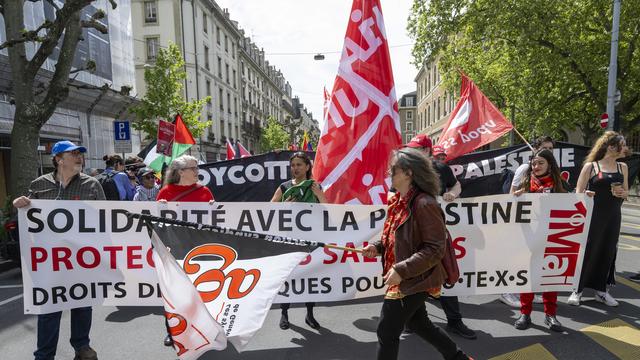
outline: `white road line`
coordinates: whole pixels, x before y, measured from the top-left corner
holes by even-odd
[[[23,285],[19,284],[15,285],[0,285],[0,289],[13,288],[22,288]]]
[[[23,296],[24,295],[21,294],[17,295],[8,299],[1,301],[0,302],[0,306],[2,306],[11,302],[19,299],[23,297]]]

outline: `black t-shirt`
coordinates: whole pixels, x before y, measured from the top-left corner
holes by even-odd
[[[438,174],[440,179],[440,185],[441,189],[439,194],[442,195],[447,191],[447,189],[451,188],[456,184],[457,180],[454,175],[450,167],[444,163],[436,160],[432,160],[432,162],[434,169]]]

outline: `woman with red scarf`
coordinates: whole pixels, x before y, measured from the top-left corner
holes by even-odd
[[[514,195],[518,196],[524,193],[565,193],[566,191],[563,185],[560,170],[552,151],[544,149],[534,154],[531,159],[529,168],[525,177],[520,185],[520,189],[514,192]],[[556,319],[557,299],[557,292],[544,292],[542,297],[544,306],[545,318],[544,322],[551,330],[559,332],[563,331],[562,324]],[[531,323],[531,319],[532,305],[534,297],[534,293],[520,293],[520,307],[521,315],[514,325],[517,330],[524,330],[530,327]]]
[[[438,293],[447,276],[442,260],[445,253],[445,241],[447,237],[443,213],[435,197],[439,194],[439,179],[432,167],[431,162],[421,151],[410,148],[404,148],[393,152],[389,173],[393,187],[398,191],[389,201],[389,206],[381,240],[364,248],[363,252],[366,257],[382,256],[384,282],[387,286],[377,331],[378,341],[377,359],[398,359],[399,337],[405,326],[431,344],[448,360],[465,360],[469,359],[448,336],[445,332],[430,321],[425,306],[427,292]]]

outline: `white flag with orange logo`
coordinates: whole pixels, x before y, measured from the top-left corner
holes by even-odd
[[[221,348],[225,337],[240,352],[255,333],[261,327],[274,299],[285,281],[297,265],[307,256],[312,247],[287,243],[283,243],[281,238],[267,235],[265,239],[260,239],[265,235],[232,230],[222,233],[211,230],[199,230],[194,228],[178,226],[153,226],[154,240],[158,242],[154,247],[163,247],[162,243],[171,248],[171,253],[176,259],[173,264],[192,283],[190,291],[185,290],[186,285],[184,281],[179,286],[172,282],[165,282],[167,278],[159,275],[163,295],[176,309],[172,312],[180,316],[178,321],[169,320],[172,333],[183,331],[173,339],[186,347],[184,342],[180,342],[189,332],[189,341],[197,341],[189,348],[194,351],[206,341],[198,338],[199,330],[187,327],[191,324],[206,324],[212,333],[204,333],[211,344],[210,348]],[[181,312],[175,305],[180,299],[186,312]],[[202,313],[202,307],[206,307],[207,314]],[[180,347],[176,345],[176,349],[180,355]],[[221,328],[222,334],[217,335]]]

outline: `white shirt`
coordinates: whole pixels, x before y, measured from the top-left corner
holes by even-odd
[[[516,170],[511,184],[511,187],[519,187],[524,179],[525,176],[529,168],[529,164],[528,163],[524,163],[519,166]]]

